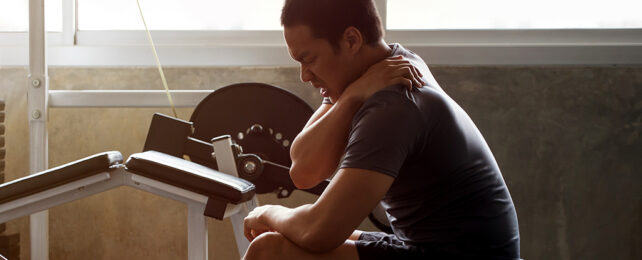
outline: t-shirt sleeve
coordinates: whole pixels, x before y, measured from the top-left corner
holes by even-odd
[[[397,96],[396,99],[386,98],[372,102],[368,101],[357,113],[353,120],[348,142],[340,168],[356,168],[370,170],[397,177],[402,166],[415,147],[422,123],[416,107],[400,100]]]

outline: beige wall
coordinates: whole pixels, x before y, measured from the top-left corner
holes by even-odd
[[[642,151],[642,67],[495,67],[436,67],[432,69],[439,83],[470,115],[482,132],[495,155],[515,202],[520,224],[522,257],[526,259],[640,259],[642,255],[641,242],[642,180],[640,155]],[[50,209],[50,259],[186,259],[186,207],[178,203],[129,188],[121,188]],[[49,167],[108,150],[119,150],[126,156],[141,151],[153,112],[171,113],[169,109],[57,109],[50,109],[49,124]],[[166,68],[170,89],[212,89],[238,82],[262,82],[281,86],[297,94],[315,108],[321,100],[316,91],[299,82],[297,68]],[[7,154],[6,181],[28,175],[28,127],[26,111],[26,68],[0,68],[0,98],[7,100],[6,137]],[[155,68],[129,68],[50,68],[51,89],[161,89],[160,79]],[[209,221],[210,259],[237,259],[237,255],[229,221]],[[21,232],[22,259],[29,259],[28,218],[22,218],[8,223],[9,232]],[[259,196],[262,203],[280,203],[291,206],[313,201],[313,196],[295,192],[292,198],[278,201],[272,196]],[[188,119],[192,109],[179,109],[179,117]]]

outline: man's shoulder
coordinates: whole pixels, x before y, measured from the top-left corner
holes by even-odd
[[[425,86],[421,88],[417,88],[410,90],[403,86],[395,85],[383,89],[376,93],[369,99],[365,102],[361,109],[363,110],[382,109],[380,110],[391,109],[412,110],[416,112],[428,112],[439,107],[442,107],[453,101],[440,89],[429,86]]]
[[[413,110],[412,96],[406,88],[406,87],[399,85],[394,85],[385,88],[373,94],[370,98],[365,101],[358,113],[364,113],[376,111],[379,112],[397,112],[401,110]]]
[[[414,102],[412,96],[406,88],[401,86],[390,86],[376,93],[366,101],[364,103],[355,115],[352,122],[353,126],[358,124],[375,125],[382,125],[397,124],[409,126],[416,125],[424,120],[424,117]]]

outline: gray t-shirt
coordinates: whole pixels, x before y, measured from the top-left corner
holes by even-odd
[[[390,86],[376,93],[366,101],[353,118],[349,138],[341,168],[357,168],[371,170],[394,177],[395,180],[382,201],[395,235],[406,243],[436,248],[460,256],[490,256],[512,258],[519,258],[519,233],[515,208],[498,166],[483,137],[465,111],[440,88],[421,57],[394,43],[392,56],[401,55],[410,60],[423,74],[428,86],[410,91],[402,86]]]

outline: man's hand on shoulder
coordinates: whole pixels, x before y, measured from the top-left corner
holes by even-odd
[[[342,94],[338,102],[345,100],[363,102],[369,98],[375,93],[384,88],[394,85],[402,85],[408,87],[410,90],[414,87],[422,87],[427,84],[422,78],[423,76],[415,66],[411,64],[408,60],[401,56],[395,56],[383,60],[373,65],[360,77],[348,86]]]

